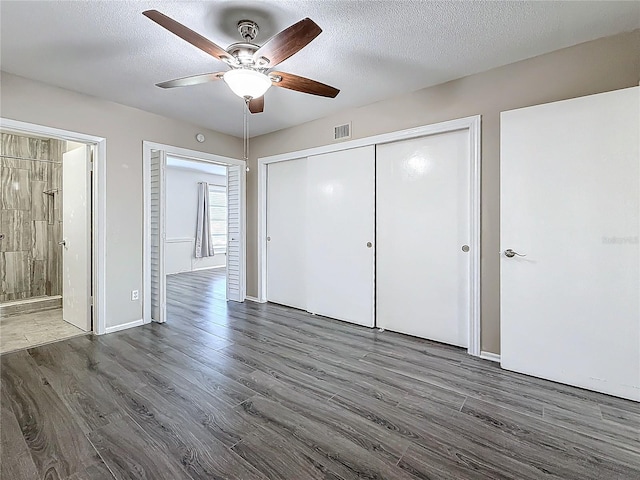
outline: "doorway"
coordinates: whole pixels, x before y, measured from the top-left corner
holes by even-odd
[[[104,147],[104,140],[75,133],[11,120],[2,119],[0,162],[0,292],[0,354],[92,332],[100,333],[103,318],[93,309],[100,283],[98,278],[103,270],[96,267],[92,253],[97,247],[92,232],[101,232],[93,213],[99,191],[96,187],[98,178],[92,170]]]
[[[193,296],[208,296],[241,302],[245,299],[245,238],[244,229],[245,207],[245,161],[144,141],[145,177],[145,261],[144,322],[167,322],[167,293],[178,288],[186,298]]]

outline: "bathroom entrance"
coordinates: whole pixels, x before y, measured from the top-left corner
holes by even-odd
[[[0,353],[17,350],[82,334],[92,331],[92,260],[91,256],[92,168],[93,145],[8,131],[0,131]]]

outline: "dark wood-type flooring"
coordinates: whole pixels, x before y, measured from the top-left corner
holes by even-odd
[[[279,305],[225,302],[223,271],[209,271],[169,276],[168,323],[153,324],[99,337],[88,335],[1,356],[1,395],[2,479],[241,479],[604,479],[640,479],[640,404],[504,371],[496,364],[469,357],[463,350],[388,332],[382,332],[314,316]]]

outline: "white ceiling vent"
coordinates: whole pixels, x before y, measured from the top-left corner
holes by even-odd
[[[334,127],[334,140],[346,139],[351,138],[351,122],[345,124],[337,126]]]

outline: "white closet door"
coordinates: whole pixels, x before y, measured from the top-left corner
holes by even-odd
[[[164,151],[153,150],[151,154],[151,163],[150,167],[151,177],[150,200],[151,216],[150,220],[151,238],[151,319],[156,322],[162,323],[166,321],[166,279],[164,261],[165,229],[165,176],[166,156]]]
[[[639,401],[640,397],[640,183],[640,87],[626,89],[501,113],[501,246],[503,251],[509,249],[527,256],[501,256],[501,363],[504,368]]]
[[[227,276],[226,280],[227,296],[227,300],[239,302],[244,302],[244,283],[243,272],[241,268],[243,255],[243,232],[244,226],[241,221],[243,204],[242,180],[245,170],[239,166],[228,166],[227,171],[227,223],[228,227],[227,232],[228,237],[227,242]]]
[[[374,323],[374,200],[375,176],[374,172],[375,154],[373,145],[359,148],[309,157],[307,169],[307,219],[307,310],[313,313],[371,327]]]
[[[376,155],[376,185],[377,281],[376,288],[377,326],[386,329],[463,347],[468,346],[470,311],[470,256],[462,247],[470,244],[470,163],[469,132],[464,130],[391,143],[377,146]]]
[[[269,164],[267,169],[267,300],[273,302],[306,310],[306,280],[306,224],[307,220],[306,207],[307,158]]]

